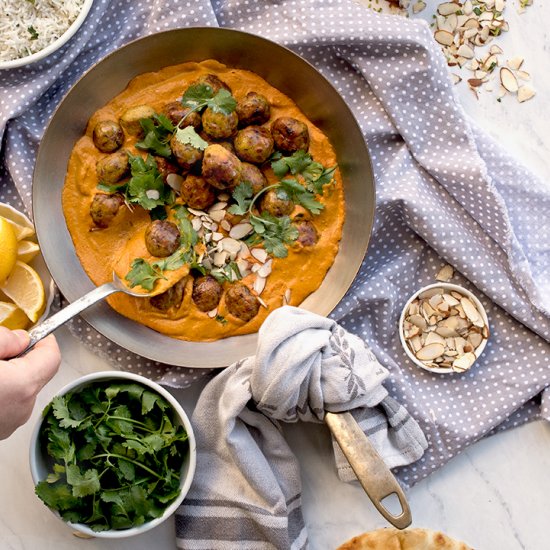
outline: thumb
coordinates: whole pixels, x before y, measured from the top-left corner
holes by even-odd
[[[29,336],[27,332],[23,330],[10,330],[4,327],[0,327],[0,359],[11,359],[23,351],[29,342]]]

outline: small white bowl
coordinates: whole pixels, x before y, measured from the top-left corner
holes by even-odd
[[[489,327],[488,317],[483,306],[477,297],[471,292],[465,288],[454,284],[443,282],[439,282],[424,287],[420,289],[411,296],[403,308],[399,321],[399,337],[404,351],[414,364],[429,372],[441,374],[461,374],[451,368],[431,368],[426,365],[413,354],[406,342],[404,334],[404,320],[410,305],[421,293],[434,288],[442,288],[449,291],[455,291],[463,295],[468,298],[473,302],[481,316],[486,326]],[[473,352],[477,359],[482,353],[487,343],[488,338],[483,338],[479,346]]]
[[[89,12],[93,3],[93,0],[85,0],[81,10],[77,17],[62,35],[43,49],[33,54],[20,58],[7,61],[0,61],[0,70],[15,68],[30,64],[43,59],[61,48],[66,42],[71,39],[83,23]]]
[[[37,256],[30,261],[28,265],[36,271],[42,281],[44,287],[46,303],[45,308],[43,313],[34,326],[41,323],[47,318],[55,296],[55,284],[40,252]],[[27,216],[10,205],[5,203],[0,203],[0,215],[5,217],[22,226],[34,229],[33,223]],[[25,239],[37,243],[37,238],[35,234]]]
[[[73,529],[91,537],[102,538],[124,538],[142,534],[162,523],[173,514],[184,499],[190,488],[194,476],[196,464],[196,442],[192,426],[186,413],[176,399],[166,390],[158,384],[144,377],[132,373],[116,371],[105,371],[86,375],[75,380],[61,389],[56,395],[61,396],[71,391],[81,389],[92,383],[103,381],[119,382],[124,380],[138,383],[152,389],[166,399],[173,409],[176,418],[184,428],[188,436],[189,453],[182,467],[180,482],[180,493],[176,500],[169,505],[161,516],[139,526],[121,530],[111,530],[96,532],[84,524],[65,522],[56,511],[51,510],[54,515]],[[32,478],[35,485],[46,478],[48,474],[44,455],[41,450],[39,439],[39,434],[44,419],[42,415],[36,425],[31,436],[30,449],[30,466]]]

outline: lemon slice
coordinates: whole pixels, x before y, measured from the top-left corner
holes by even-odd
[[[30,267],[27,264],[17,261],[10,275],[4,284],[0,284],[0,290],[4,292],[20,309],[22,309],[32,322],[35,323],[43,312],[45,308],[45,293],[43,284],[38,274]]]
[[[17,241],[15,232],[6,218],[0,217],[0,284],[6,280],[14,268],[17,257]]]
[[[30,320],[21,309],[12,303],[0,302],[0,326],[2,326],[12,330],[21,329],[26,329],[30,324]]]
[[[15,233],[17,241],[20,241],[34,236],[35,232],[33,228],[22,225],[10,219],[5,219],[12,227]]]
[[[18,240],[26,238],[33,237],[35,233],[34,227],[31,221],[26,215],[7,204],[3,203],[0,203],[0,217],[4,218],[10,222],[16,231],[16,235],[22,235]]]
[[[28,263],[39,253],[40,249],[38,245],[34,242],[26,240],[23,240],[18,243],[17,252],[17,259],[22,262]]]

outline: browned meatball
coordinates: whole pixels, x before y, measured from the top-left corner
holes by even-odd
[[[196,80],[190,85],[204,84],[209,85],[212,89],[215,95],[219,90],[223,88],[230,92],[231,92],[231,88],[217,76],[213,74],[207,74],[203,75]]]
[[[237,103],[236,111],[239,119],[239,126],[260,125],[268,121],[270,117],[270,104],[266,97],[255,92],[250,92]]]
[[[271,127],[271,131],[276,148],[281,151],[287,153],[292,153],[301,150],[307,151],[309,147],[309,132],[306,124],[296,119],[289,117],[280,117],[275,120]]]
[[[211,186],[207,183],[203,177],[189,174],[183,182],[180,189],[180,194],[185,204],[194,209],[203,210],[212,205],[216,201],[216,196]]]
[[[129,173],[130,168],[128,156],[127,152],[118,152],[107,156],[99,160],[96,166],[97,177],[99,182],[103,182],[109,184],[113,184],[118,182]]]
[[[261,212],[267,212],[276,217],[288,215],[294,210],[294,203],[283,189],[271,189],[262,196],[261,203]]]
[[[193,110],[193,113],[189,107],[185,107],[178,101],[166,104],[163,108],[163,112],[172,123],[176,127],[185,116],[185,119],[180,127],[183,128],[188,126],[192,126],[196,129],[199,129],[201,125],[201,114]]]
[[[203,151],[194,147],[190,144],[182,144],[174,135],[171,139],[170,144],[173,155],[179,165],[185,170],[189,170],[193,166],[202,160],[203,156]]]
[[[145,234],[145,242],[147,249],[151,255],[158,257],[167,257],[174,253],[180,245],[181,238],[179,230],[175,224],[166,220],[155,220],[148,225]]]
[[[238,125],[238,118],[236,112],[232,112],[228,114],[217,112],[209,107],[205,109],[202,115],[202,122],[203,130],[210,136],[215,139],[225,139],[231,137],[236,132]]]
[[[103,120],[96,124],[93,130],[93,141],[96,148],[102,152],[109,153],[113,152],[120,148],[124,141],[124,133],[118,122],[110,120]]]
[[[204,152],[204,156],[202,164],[202,175],[209,184],[218,189],[224,190],[232,188],[239,184],[241,180],[242,165],[240,160],[236,156],[219,144],[214,144],[207,147]]]
[[[260,164],[266,161],[273,151],[274,142],[269,130],[261,126],[248,126],[237,133],[234,141],[234,145],[237,156],[242,160],[253,163]]]
[[[298,231],[298,236],[297,241],[304,246],[311,246],[315,245],[318,239],[318,234],[316,229],[312,222],[304,220],[294,224]]]
[[[181,305],[184,295],[187,278],[185,277],[166,291],[156,296],[150,298],[150,303],[153,307],[162,311],[166,311],[173,308],[178,309]]]
[[[235,154],[235,149],[233,145],[230,141],[220,141],[219,144],[220,145],[232,153]]]
[[[223,291],[222,286],[212,276],[208,275],[197,279],[194,282],[192,296],[193,301],[199,310],[206,312],[213,310],[217,307],[221,298]]]
[[[230,287],[225,296],[225,303],[229,313],[243,321],[248,322],[257,315],[260,305],[258,299],[252,293],[247,286],[241,283],[236,283]]]
[[[265,176],[260,169],[256,166],[246,162],[242,162],[242,182],[248,182],[252,187],[253,193],[256,194],[264,187],[267,185],[267,180]]]
[[[167,160],[166,158],[158,156],[154,156],[157,165],[157,169],[162,176],[165,182],[168,175],[171,174],[179,174],[180,168]]]
[[[122,196],[117,194],[112,195],[100,193],[96,193],[90,206],[90,214],[93,221],[97,227],[102,228],[108,227],[118,212],[120,207],[124,204],[124,200]]]

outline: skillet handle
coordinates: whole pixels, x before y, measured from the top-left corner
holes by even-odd
[[[385,519],[398,529],[404,529],[410,525],[412,521],[411,511],[403,491],[391,472],[352,416],[350,412],[337,413],[325,412],[325,421],[351,466],[362,486],[376,508]],[[401,514],[393,515],[382,503],[383,498],[395,493],[401,505]]]

